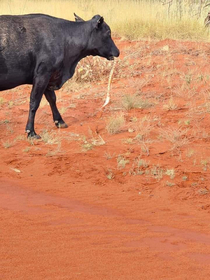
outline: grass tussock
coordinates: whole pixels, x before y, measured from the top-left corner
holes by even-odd
[[[209,36],[208,31],[205,31],[204,24],[204,20],[208,12],[208,7],[205,8],[206,1],[185,0],[181,1],[177,0],[123,0],[119,1],[115,0],[81,0],[77,1],[67,0],[23,0],[1,0],[1,14],[15,14],[38,13],[44,13],[74,21],[73,15],[73,11],[86,20],[90,19],[94,14],[101,14],[112,29],[115,35],[118,35],[130,39],[151,38],[162,39],[166,38],[181,39],[203,40],[207,40]]]
[[[112,134],[116,134],[120,132],[125,123],[125,119],[123,115],[119,115],[117,116],[111,116],[108,121],[106,127],[106,128],[108,132],[108,133]]]
[[[164,139],[172,143],[172,150],[175,149],[180,148],[185,145],[188,144],[189,144],[189,139],[187,138],[187,134],[188,130],[186,129],[182,130],[182,129],[173,128],[169,128],[161,131],[161,135],[162,139]]]
[[[139,96],[137,95],[127,94],[123,97],[122,101],[122,105],[124,109],[129,110],[137,108],[139,108],[143,109],[151,107],[152,105],[149,101],[145,99],[145,100],[143,99]]]

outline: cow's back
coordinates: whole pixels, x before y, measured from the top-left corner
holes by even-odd
[[[30,14],[32,15],[14,16],[6,15],[0,16],[0,90],[11,88],[21,84],[32,84],[33,81],[34,71],[36,67],[38,59],[44,59],[52,54],[52,61],[62,46],[61,25],[65,24],[65,20],[60,19],[45,15],[39,14]]]

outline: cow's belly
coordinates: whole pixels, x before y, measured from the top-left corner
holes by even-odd
[[[14,73],[0,74],[0,91],[1,91],[14,88],[20,85],[27,84],[32,84],[33,81],[34,80],[29,77],[25,77],[27,76],[22,73],[18,72]]]

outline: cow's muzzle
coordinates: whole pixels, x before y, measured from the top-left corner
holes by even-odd
[[[107,61],[108,60],[111,61],[109,60],[114,60],[114,56],[111,56],[107,57]]]
[[[114,57],[119,57],[120,53],[118,49],[116,49],[114,53],[106,58],[109,60],[114,60]]]

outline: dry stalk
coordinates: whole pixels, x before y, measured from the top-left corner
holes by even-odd
[[[110,91],[112,78],[115,66],[116,66],[116,58],[113,63],[112,69],[111,69],[108,82],[107,94],[105,102],[102,107],[103,109],[110,101]]]

